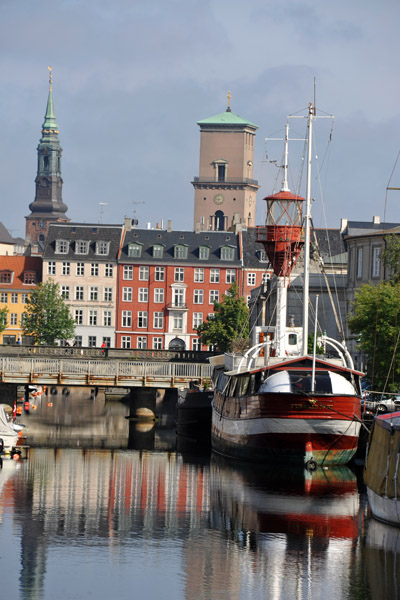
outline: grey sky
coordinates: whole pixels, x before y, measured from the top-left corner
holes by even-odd
[[[75,221],[98,222],[100,214],[99,202],[105,203],[102,222],[119,223],[135,210],[141,225],[172,219],[174,228],[192,229],[194,192],[190,182],[198,170],[200,136],[197,121],[225,110],[227,90],[232,92],[232,111],[258,125],[254,173],[262,186],[257,197],[258,224],[263,223],[263,197],[273,191],[277,168],[265,160],[264,137],[282,135],[287,114],[302,110],[313,98],[313,79],[317,80],[317,108],[335,116],[331,145],[326,146],[332,123],[322,120],[316,124],[317,153],[322,170],[320,184],[314,171],[313,195],[317,198],[313,212],[316,224],[337,227],[341,217],[369,219],[384,214],[386,189],[400,146],[400,86],[398,74],[400,4],[396,0],[310,1],[228,0],[160,0],[146,1],[110,0],[0,0],[0,111],[1,117],[0,188],[3,210],[1,219],[14,235],[23,236],[29,203],[33,200],[37,148],[47,100],[49,63],[53,66],[53,93],[62,149],[63,199],[69,208],[67,216]],[[387,193],[386,220],[400,221],[400,192]],[[289,148],[294,182],[297,170],[303,147],[302,142],[293,142]],[[268,158],[281,160],[282,145],[277,142],[267,143]],[[294,122],[292,136],[304,135],[304,122]],[[400,165],[395,171],[390,185],[400,187]]]

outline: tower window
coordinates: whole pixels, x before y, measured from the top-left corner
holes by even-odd
[[[222,165],[218,165],[218,176],[217,180],[220,182],[221,182],[225,181],[226,175],[226,165],[224,164]]]

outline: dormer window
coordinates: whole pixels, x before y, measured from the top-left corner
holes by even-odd
[[[142,244],[138,243],[132,243],[128,245],[128,256],[130,257],[134,257],[136,258],[141,257],[142,251]]]
[[[207,246],[200,246],[199,249],[199,259],[202,260],[208,260],[209,256],[209,247]]]
[[[96,255],[99,255],[106,256],[109,254],[109,250],[110,242],[103,241],[99,241],[97,242],[96,243]]]
[[[225,260],[232,261],[234,258],[234,247],[230,246],[222,246],[220,250],[220,256],[221,260]]]
[[[13,279],[13,272],[8,270],[2,270],[4,271],[0,271],[0,283],[12,283]]]
[[[267,254],[265,250],[258,250],[257,252],[258,260],[261,262],[268,262],[268,258]]]
[[[89,248],[89,242],[84,240],[77,240],[75,243],[75,254],[84,255],[88,254]]]
[[[68,240],[58,239],[60,240],[56,240],[55,251],[56,253],[61,254],[67,254],[69,250],[69,242]]]
[[[153,258],[162,258],[163,256],[163,252],[164,248],[163,245],[153,245]]]
[[[29,271],[25,271],[23,274],[23,283],[27,285],[35,285],[37,279],[36,272]]]
[[[188,254],[188,247],[185,245],[175,245],[174,248],[174,258],[181,259],[186,259]]]

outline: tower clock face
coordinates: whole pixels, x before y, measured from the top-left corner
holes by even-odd
[[[214,202],[216,205],[220,205],[224,202],[224,198],[222,194],[217,194],[214,198]]]

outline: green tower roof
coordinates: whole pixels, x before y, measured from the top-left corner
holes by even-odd
[[[58,125],[56,121],[52,92],[52,78],[51,67],[49,67],[50,74],[49,81],[49,92],[44,122],[42,126],[42,133],[54,133],[58,134],[59,130],[58,129]]]
[[[234,113],[229,109],[224,112],[208,118],[198,121],[197,124],[201,126],[202,125],[238,125],[245,126],[247,125],[254,128],[258,128],[258,126],[251,122],[242,118]]]

